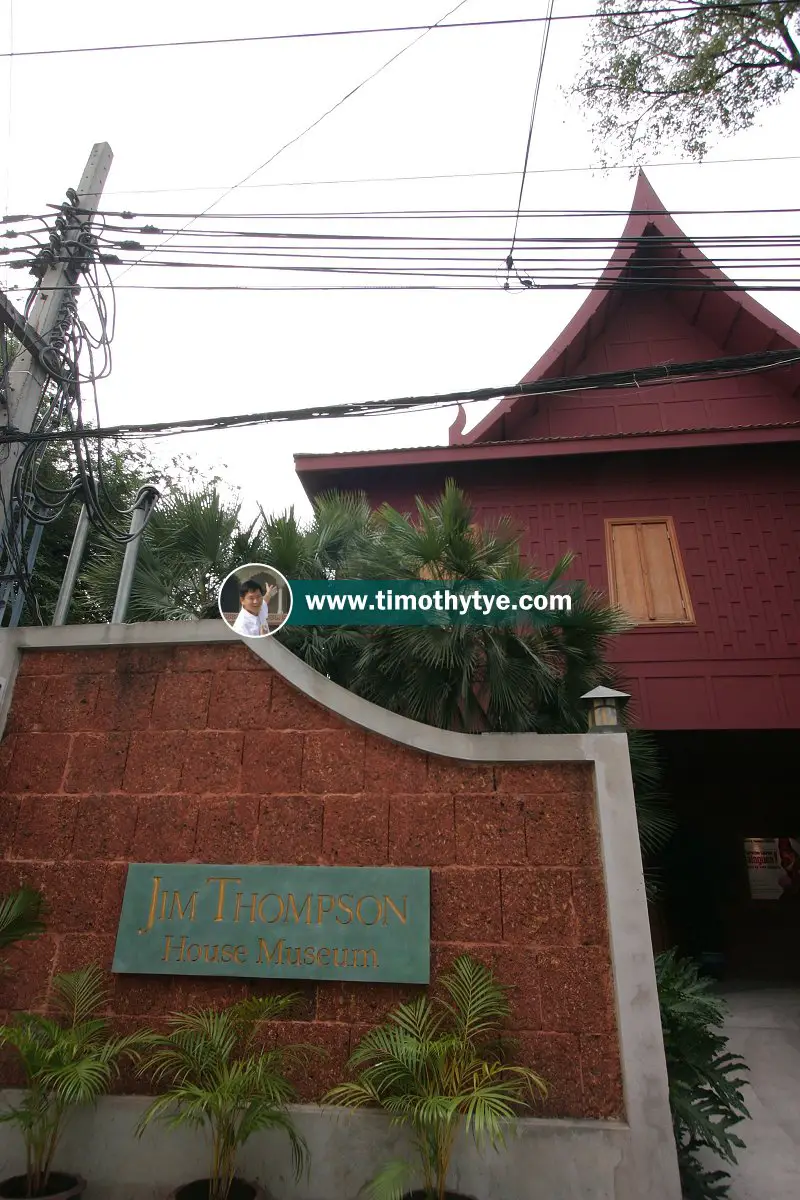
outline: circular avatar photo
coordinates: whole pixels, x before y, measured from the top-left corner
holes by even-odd
[[[255,638],[272,635],[284,625],[290,615],[292,606],[292,590],[286,578],[274,567],[261,563],[250,563],[237,568],[226,577],[219,590],[218,602],[221,615],[234,631],[244,637]]]

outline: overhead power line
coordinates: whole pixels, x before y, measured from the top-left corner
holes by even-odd
[[[537,24],[546,21],[547,17],[489,19],[476,21],[429,25],[408,25],[293,32],[289,33],[201,39],[187,39],[157,42],[115,44],[62,48],[49,48],[1,52],[0,58],[13,58],[142,50],[303,40],[425,31],[436,29],[462,29]],[[782,6],[783,0],[739,0],[730,3],[706,4],[704,8],[720,11]],[[687,18],[697,12],[697,5],[680,3],[648,10],[648,15],[684,14]],[[589,20],[609,15],[603,12],[591,11],[577,14],[566,14],[552,19],[562,21]],[[639,15],[639,9],[621,9],[614,16]]]
[[[247,183],[279,157],[283,153],[317,127],[328,117],[419,42],[433,29],[465,4],[468,0],[460,0],[457,4],[446,12],[434,25],[424,27],[422,32],[352,88],[318,117],[306,126],[297,134],[284,143],[263,162],[235,184],[229,187],[215,200],[204,209],[200,216],[204,216],[240,187]],[[200,217],[192,216],[186,224],[191,224]],[[133,267],[129,267],[116,278],[121,278]]]
[[[121,439],[168,436],[280,423],[399,413],[432,409],[518,396],[544,396],[592,390],[611,390],[660,386],[701,379],[723,379],[794,366],[800,362],[800,350],[776,350],[683,363],[670,363],[612,372],[538,380],[533,382],[432,395],[330,405],[193,419],[144,423],[128,423],[83,431],[91,439]],[[52,431],[45,433],[29,433],[13,432],[0,436],[0,442],[73,441],[76,433],[68,431]]]
[[[239,185],[244,190],[273,189],[300,187],[335,186],[345,186],[357,184],[374,184],[519,176],[521,172],[517,170],[493,171],[349,178],[345,179],[295,180]],[[687,160],[630,164],[592,164],[570,167],[528,168],[528,175],[600,172],[625,170],[631,172],[638,169],[686,167],[698,168],[713,165],[726,165],[762,162],[787,162],[800,160],[800,155],[783,156],[751,156],[723,159],[705,159],[699,162]],[[173,194],[222,190],[226,184],[192,186],[124,189],[117,191],[107,191],[105,195],[138,195]]]
[[[519,225],[533,132],[543,76],[544,66],[554,10],[554,0],[548,0],[548,6],[546,14],[532,104],[517,205],[513,231],[510,246],[506,260],[506,267],[509,277],[514,267],[513,256]]]

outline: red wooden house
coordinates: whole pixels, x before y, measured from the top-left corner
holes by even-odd
[[[725,952],[732,969],[775,973],[784,937],[793,930],[795,971],[800,971],[797,917],[783,917],[790,905],[753,899],[745,865],[744,839],[800,836],[800,792],[791,755],[800,742],[800,367],[794,366],[632,388],[505,399],[467,435],[463,411],[451,428],[449,446],[297,457],[296,468],[309,496],[334,488],[365,491],[375,504],[385,501],[408,511],[416,494],[432,498],[450,476],[468,491],[482,523],[510,515],[530,559],[547,567],[569,549],[575,554],[574,573],[606,591],[635,617],[637,627],[617,640],[613,654],[626,675],[638,724],[657,733],[665,754],[670,790],[684,820],[674,844],[672,924],[689,949]],[[800,350],[800,336],[736,286],[684,235],[641,174],[628,222],[603,276],[569,325],[524,378],[523,382],[705,360],[769,350]]]

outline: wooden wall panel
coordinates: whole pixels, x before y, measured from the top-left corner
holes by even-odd
[[[616,640],[611,653],[626,673],[644,725],[664,729],[800,728],[800,454],[795,444],[615,455],[448,466],[417,472],[412,491],[401,469],[384,471],[370,496],[375,504],[387,500],[407,510],[416,491],[430,499],[438,493],[446,477],[452,477],[471,494],[479,518],[490,525],[500,515],[507,515],[517,527],[525,555],[546,570],[568,550],[576,555],[570,574],[608,591],[605,520],[665,516],[673,517],[696,624],[635,630]]]

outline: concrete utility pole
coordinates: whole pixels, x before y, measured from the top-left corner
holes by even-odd
[[[80,257],[71,262],[69,252],[58,256],[66,260],[55,263],[45,272],[29,323],[32,343],[36,338],[47,347],[49,335],[57,329],[65,306],[80,291],[78,266]],[[26,433],[31,431],[42,390],[47,380],[47,372],[35,356],[27,349],[18,355],[8,373],[8,407],[6,415],[9,429]],[[66,242],[76,241],[80,234],[90,229],[93,216],[97,209],[114,158],[110,146],[104,142],[94,144],[77,191],[77,207],[85,211],[74,215],[64,233]],[[9,443],[7,458],[0,465],[2,516],[8,535],[13,513],[5,511],[6,504],[10,506],[11,484],[15,466],[22,448],[19,443]]]

